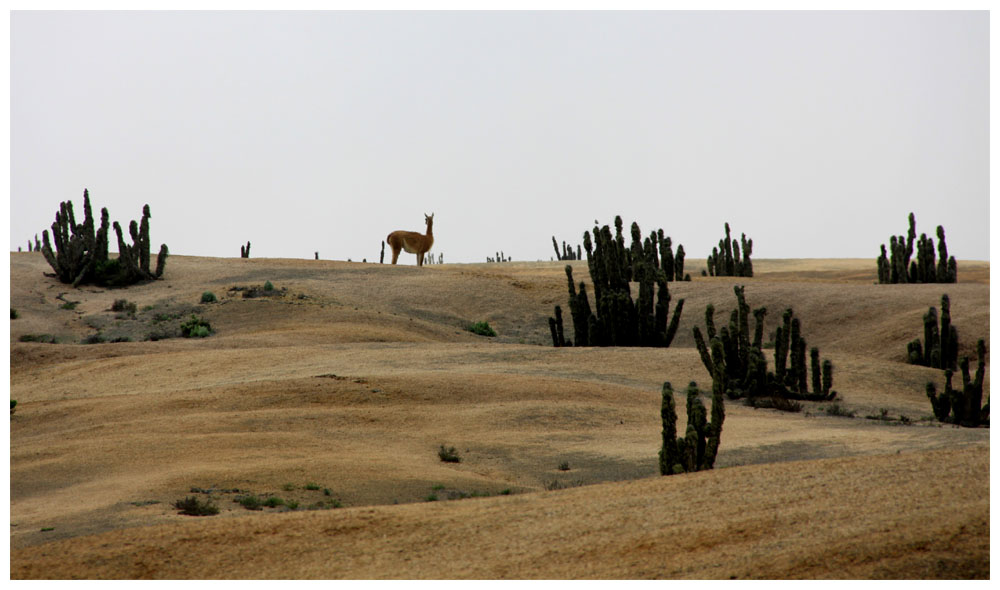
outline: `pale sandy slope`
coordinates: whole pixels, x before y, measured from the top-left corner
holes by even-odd
[[[11,397],[20,403],[11,421],[11,577],[160,578],[473,578],[989,577],[988,429],[961,429],[933,424],[923,388],[929,378],[944,384],[940,371],[904,365],[905,342],[921,334],[921,314],[947,291],[966,354],[989,329],[988,264],[967,262],[959,285],[877,286],[869,261],[759,261],[754,279],[702,279],[670,286],[675,299],[686,298],[681,331],[671,349],[553,349],[546,324],[554,304],[566,305],[566,279],[560,262],[404,267],[320,261],[171,257],[164,281],[125,290],[71,289],[42,274],[49,269],[38,254],[11,254],[11,305],[20,315],[11,322]],[[768,332],[788,304],[803,321],[804,336],[838,367],[834,386],[854,418],[829,416],[823,404],[807,404],[803,412],[789,415],[730,402],[716,471],[668,478],[656,476],[661,382],[710,384],[690,337],[710,301],[727,318],[734,284],[745,284],[751,306],[768,306]],[[78,342],[100,327],[139,334],[153,327],[152,316],[180,312],[207,317],[217,332],[209,339],[83,345],[20,343],[22,334],[52,334],[64,342]],[[198,519],[179,515],[169,505],[194,489],[223,509],[219,516]],[[300,510],[248,512],[232,500],[246,493],[296,500]],[[229,288],[267,282],[287,291],[279,298],[244,299]],[[107,309],[120,297],[136,303],[143,321],[118,319]],[[472,335],[463,326],[485,319],[500,333],[494,340]],[[442,463],[436,454],[440,444],[457,447],[462,463]],[[197,303],[207,289],[222,300],[210,306]],[[574,278],[587,281],[586,263],[577,262]],[[864,419],[885,409],[892,422]],[[305,511],[337,500],[343,508]]]

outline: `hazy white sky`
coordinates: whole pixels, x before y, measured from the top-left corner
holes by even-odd
[[[166,242],[172,254],[238,257],[240,245],[252,241],[252,256],[377,261],[382,240],[393,229],[423,230],[423,213],[435,213],[435,247],[449,262],[481,262],[499,250],[519,261],[552,258],[551,237],[577,244],[595,222],[638,221],[644,234],[661,227],[694,258],[704,258],[722,236],[724,221],[754,240],[754,258],[875,257],[890,235],[906,233],[908,212],[916,214],[918,233],[945,226],[950,253],[961,259],[989,260],[989,12],[11,12],[11,144],[10,246],[13,251],[50,226],[60,201],[71,199],[81,217],[83,188],[123,226],[150,204],[153,249]]]

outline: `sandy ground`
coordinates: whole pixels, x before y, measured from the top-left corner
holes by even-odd
[[[11,420],[11,578],[477,578],[989,578],[989,429],[960,429],[934,422],[923,388],[928,379],[944,385],[941,371],[904,364],[907,341],[922,335],[921,316],[947,292],[964,355],[989,334],[989,264],[961,261],[958,285],[875,285],[874,260],[760,260],[753,279],[705,278],[670,285],[673,301],[685,298],[682,326],[671,349],[553,349],[547,322],[555,304],[567,306],[565,263],[527,262],[416,267],[309,260],[170,257],[163,280],[118,291],[58,284],[39,253],[11,253],[11,397],[19,402]],[[769,335],[789,305],[803,322],[803,336],[835,365],[834,389],[851,417],[830,415],[828,403],[806,403],[798,414],[727,404],[722,446],[715,471],[663,478],[657,475],[661,383],[711,385],[690,334],[713,302],[719,324],[735,304],[732,285],[743,284],[751,307],[767,306]],[[166,338],[192,313],[210,321],[215,334],[205,339]],[[180,515],[172,503],[190,496],[214,503],[221,513],[201,518]],[[235,501],[245,496],[280,497],[286,505],[252,512]],[[275,296],[243,298],[244,291],[271,281]],[[483,338],[464,329],[487,320],[499,336]],[[119,298],[137,304],[134,316],[109,310]],[[441,462],[440,446],[454,447],[462,462]],[[20,342],[23,335],[51,335],[57,343]],[[588,281],[585,262],[573,262],[574,279]],[[96,335],[130,341],[81,344]],[[217,295],[216,303],[199,303],[205,290]]]

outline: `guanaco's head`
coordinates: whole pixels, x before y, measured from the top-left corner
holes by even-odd
[[[425,216],[425,220],[428,232],[430,232],[432,228],[434,213],[432,213],[429,217],[426,213]]]

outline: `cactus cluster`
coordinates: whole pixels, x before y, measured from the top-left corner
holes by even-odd
[[[731,238],[731,230],[727,221],[724,226],[725,232],[725,237],[719,241],[718,247],[713,247],[713,251],[707,259],[707,275],[712,276],[726,276],[753,277],[753,267],[751,258],[753,243],[753,239],[747,239],[746,234],[742,234],[739,242]]]
[[[932,306],[923,317],[924,327],[924,337],[923,344],[918,337],[907,344],[907,359],[909,363],[934,368],[956,370],[958,363],[958,335],[956,327],[951,324],[950,307],[950,300],[947,294],[943,294],[941,300],[941,312],[939,321],[937,309]]]
[[[912,260],[916,236],[915,217],[911,211],[908,218],[909,224],[907,236],[890,236],[889,249],[882,243],[880,255],[877,259],[878,279],[880,284],[909,283],[957,283],[957,264],[953,255],[949,257],[945,240],[945,232],[942,226],[937,226],[937,261],[935,261],[935,251],[934,240],[922,233],[916,245],[917,260]]]
[[[714,386],[713,389],[710,421],[705,407],[699,398],[697,383],[691,382],[687,389],[687,428],[684,436],[678,437],[676,428],[677,416],[673,390],[670,382],[664,382],[662,389],[661,418],[662,422],[662,445],[659,455],[659,466],[661,475],[668,475],[712,469],[720,446],[722,427],[725,416],[722,391]]]
[[[974,378],[970,377],[969,360],[967,356],[963,356],[960,363],[963,385],[962,390],[955,390],[952,386],[953,371],[949,369],[945,370],[946,382],[945,391],[938,396],[934,382],[927,382],[926,393],[931,403],[934,414],[939,421],[968,427],[989,426],[989,399],[983,407],[983,383],[985,371],[985,342],[981,338],[977,343],[977,370]]]
[[[495,252],[495,257],[487,257],[486,260],[487,263],[500,263],[509,262],[513,259],[504,255],[503,251]]]
[[[669,311],[671,296],[666,283],[683,273],[683,252],[679,246],[680,256],[674,256],[668,238],[664,239],[662,230],[642,239],[638,224],[632,223],[632,248],[626,248],[622,231],[622,221],[619,215],[615,220],[616,235],[612,236],[609,226],[595,227],[593,241],[589,232],[584,233],[584,244],[594,291],[595,307],[592,311],[585,284],[581,281],[577,290],[570,264],[565,267],[569,289],[569,304],[574,336],[573,340],[560,340],[554,336],[562,331],[561,309],[557,309],[556,318],[549,318],[555,346],[613,346],[638,346],[669,347],[678,328],[684,300],[678,300],[671,318]],[[638,283],[638,298],[633,301],[630,284],[633,280]],[[664,256],[669,253],[669,274],[664,265]]]
[[[53,250],[47,229],[42,233],[43,241],[41,251],[61,282],[76,285],[88,283],[113,286],[123,286],[161,277],[168,253],[167,245],[161,245],[155,269],[150,270],[149,205],[144,206],[141,222],[131,221],[129,228],[132,244],[127,244],[123,237],[122,229],[117,220],[112,226],[117,235],[119,254],[118,259],[109,259],[108,254],[109,215],[107,209],[103,207],[100,227],[95,229],[88,191],[84,190],[84,219],[82,224],[76,223],[71,201],[62,202],[51,229],[55,250]]]
[[[777,328],[774,335],[775,351],[775,372],[769,372],[762,346],[766,308],[759,308],[751,312],[755,320],[754,332],[750,332],[750,307],[746,302],[743,286],[733,286],[738,305],[731,315],[729,324],[717,331],[714,322],[714,306],[710,304],[706,307],[705,320],[708,345],[699,327],[693,327],[694,338],[703,363],[713,379],[713,384],[732,399],[770,397],[786,399],[819,401],[835,399],[836,393],[833,389],[833,365],[828,359],[821,362],[818,348],[811,348],[807,363],[805,339],[801,335],[801,325],[790,308],[784,312],[782,325]],[[811,392],[807,369],[810,364],[812,369]]]
[[[582,260],[582,251],[579,244],[577,246],[575,252],[571,244],[569,247],[564,240],[562,243],[562,251],[560,252],[559,244],[553,235],[552,241],[557,260],[562,261]]]
[[[250,258],[250,251],[251,243],[252,242],[248,241],[245,247],[241,245],[241,258]],[[317,260],[318,258],[318,252],[317,254]]]

